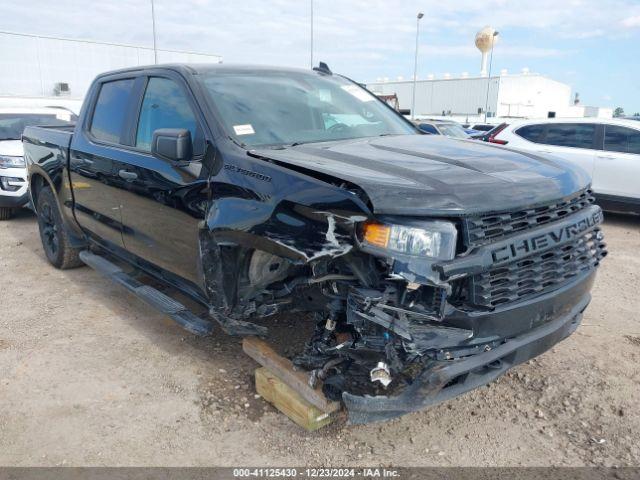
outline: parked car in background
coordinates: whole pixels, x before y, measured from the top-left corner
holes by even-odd
[[[470,137],[459,123],[451,121],[433,120],[417,120],[413,122],[418,126],[418,128],[422,131],[429,134],[442,135],[449,137],[467,139]]]
[[[463,127],[463,129],[467,135],[471,136],[472,137],[481,135],[485,133],[485,132],[479,130],[475,130],[471,128],[469,128]]]
[[[493,124],[483,123],[479,123],[477,124],[463,124],[463,127],[472,129],[476,131],[487,132],[491,130],[497,126]]]
[[[507,145],[514,148],[557,156],[583,168],[592,176],[592,187],[598,202],[604,209],[615,212],[640,214],[640,122],[624,119],[578,118],[580,119],[553,119],[521,121],[501,125],[500,131],[494,132],[488,141]]]
[[[497,134],[509,125],[506,123],[502,123],[489,130],[485,132],[482,132],[478,135],[474,135],[472,138],[480,140],[491,143],[502,144],[506,144],[507,142],[496,138]]]
[[[16,209],[27,206],[29,202],[28,191],[27,172],[24,159],[21,138],[22,133],[27,126],[47,125],[58,126],[71,124],[77,118],[75,114],[62,107],[33,107],[17,108],[0,108],[0,220],[7,220],[11,218]]]

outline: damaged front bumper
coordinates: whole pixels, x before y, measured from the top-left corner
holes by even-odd
[[[526,317],[532,328],[523,333],[506,339],[499,345],[487,351],[464,357],[446,361],[428,360],[423,369],[401,393],[395,396],[360,396],[345,392],[342,396],[351,423],[360,424],[386,420],[442,402],[495,380],[513,366],[527,361],[546,351],[575,331],[591,298],[589,292],[595,276],[593,270],[588,275],[558,291],[521,305],[498,312],[487,313],[483,315],[485,322],[495,320],[501,323],[510,319],[519,323]],[[542,312],[555,313],[541,316]],[[536,312],[537,321],[531,313]]]

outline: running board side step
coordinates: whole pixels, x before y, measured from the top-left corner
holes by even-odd
[[[124,287],[148,304],[171,318],[186,330],[198,336],[209,336],[213,330],[213,323],[197,316],[179,302],[156,289],[140,282],[125,272],[116,265],[102,256],[93,253],[87,250],[80,252],[79,257],[85,264]]]

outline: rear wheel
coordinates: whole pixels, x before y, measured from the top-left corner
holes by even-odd
[[[76,268],[84,264],[79,258],[80,249],[75,248],[70,245],[69,239],[63,224],[54,194],[50,188],[46,186],[39,194],[37,200],[37,216],[41,240],[45,254],[50,263],[57,268],[62,269]]]
[[[3,221],[11,219],[14,215],[15,209],[8,207],[0,207],[0,221]]]

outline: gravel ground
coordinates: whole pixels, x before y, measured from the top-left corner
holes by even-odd
[[[220,334],[206,340],[193,337],[119,287],[87,268],[63,272],[51,268],[44,257],[33,216],[26,211],[13,221],[0,223],[0,465],[30,466],[79,465],[139,466],[216,465],[321,465],[466,466],[627,465],[640,466],[640,324],[636,313],[640,310],[640,219],[608,215],[604,229],[610,252],[599,272],[592,302],[577,333],[540,357],[516,368],[496,382],[434,408],[382,424],[351,426],[342,420],[316,433],[305,433],[255,395],[252,381],[253,361],[242,354],[239,340]],[[291,315],[276,318],[274,330],[282,348],[292,329],[307,329],[307,322]]]

